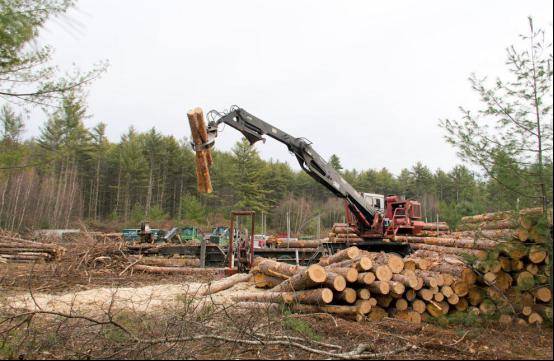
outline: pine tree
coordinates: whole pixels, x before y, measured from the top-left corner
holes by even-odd
[[[264,167],[262,162],[255,148],[250,146],[250,144],[244,137],[241,141],[236,143],[232,150],[234,157],[234,170],[235,174],[232,183],[236,192],[236,202],[234,207],[238,209],[250,209],[259,212],[268,210],[268,205],[266,201],[267,190],[263,189],[262,183]]]
[[[470,80],[472,88],[480,97],[483,106],[475,112],[462,108],[462,120],[443,119],[440,124],[446,131],[446,139],[458,149],[458,153],[461,158],[480,167],[488,177],[501,186],[504,192],[510,194],[512,198],[526,199],[525,203],[534,203],[542,206],[545,213],[551,201],[552,177],[548,178],[552,164],[552,148],[553,144],[552,81],[553,77],[552,58],[552,44],[546,42],[544,31],[534,29],[533,19],[529,18],[529,35],[520,37],[525,47],[521,50],[513,46],[508,47],[506,63],[510,76],[507,80],[497,79],[492,85],[486,79],[471,75]],[[497,175],[512,173],[507,179]]]

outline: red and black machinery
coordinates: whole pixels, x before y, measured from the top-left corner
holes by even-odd
[[[192,144],[193,149],[204,150],[212,147],[218,134],[218,128],[219,124],[225,124],[241,132],[252,145],[260,140],[265,141],[264,135],[271,137],[287,146],[288,150],[296,157],[302,169],[314,179],[337,196],[345,200],[350,223],[364,242],[356,244],[361,248],[409,253],[407,244],[397,244],[387,239],[399,234],[419,234],[424,224],[421,220],[421,208],[418,202],[410,200],[402,200],[396,196],[387,196],[384,209],[377,207],[365,200],[363,194],[359,192],[350,184],[312,148],[311,143],[306,138],[294,137],[238,107],[234,106],[229,112],[224,114],[214,111],[209,112],[207,117],[212,117],[204,133],[203,128],[202,133],[206,134],[206,141],[202,144]],[[332,247],[343,247],[348,245],[337,244]]]

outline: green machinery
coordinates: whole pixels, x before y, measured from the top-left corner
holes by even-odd
[[[189,241],[201,242],[203,239],[203,235],[197,227],[189,226],[185,226],[183,227],[179,227],[179,231],[178,233],[180,238],[182,242],[191,242]]]
[[[141,229],[137,228],[127,228],[122,230],[123,239],[128,242],[164,242],[165,231],[158,229],[151,229],[149,239],[145,239],[145,235],[141,233]]]
[[[210,232],[209,241],[211,243],[222,245],[227,245],[229,241],[229,228],[225,226],[219,226],[213,228],[211,234]]]
[[[191,226],[185,226],[183,227],[175,227],[168,231],[166,231],[159,229],[153,229],[147,228],[147,230],[139,228],[127,228],[122,230],[123,239],[128,242],[152,243],[153,242],[184,243],[193,241],[196,242],[202,242],[203,236],[198,228]]]

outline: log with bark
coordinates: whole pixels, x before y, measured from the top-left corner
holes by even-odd
[[[198,192],[203,193],[211,193],[212,191],[211,176],[210,178],[209,168],[212,162],[212,157],[209,149],[200,149],[200,146],[206,142],[207,138],[206,126],[204,120],[203,111],[199,108],[195,108],[187,113],[193,141],[195,145],[199,147],[196,151],[196,171]]]

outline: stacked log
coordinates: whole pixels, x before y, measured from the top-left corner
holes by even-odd
[[[198,192],[203,193],[212,193],[212,187],[209,169],[213,162],[211,152],[209,149],[202,149],[198,148],[196,151],[196,171]],[[203,112],[201,108],[195,108],[187,113],[188,118],[191,131],[191,135],[195,145],[198,147],[207,142],[208,139],[207,134],[207,130]]]
[[[277,248],[318,248],[322,244],[322,240],[290,240],[279,238],[272,237],[267,240],[266,243],[268,247]]]
[[[354,244],[363,240],[358,235],[356,229],[350,225],[345,223],[335,223],[332,228],[329,234],[329,242],[334,243],[350,243]]]
[[[2,259],[2,263],[15,262],[57,261],[61,259],[66,249],[56,244],[43,243],[27,240],[22,238],[17,235],[2,232],[0,235],[0,259]]]
[[[551,257],[548,242],[552,242],[551,238],[552,221],[551,214],[547,215],[545,223],[540,207],[513,212],[499,212],[463,217],[457,231],[448,236],[443,235],[439,237],[407,236],[395,237],[396,241],[409,243],[416,252],[409,257],[407,263],[411,267],[412,263],[425,269],[443,272],[450,268],[450,273],[467,284],[454,284],[458,289],[457,295],[467,292],[467,303],[473,313],[502,315],[502,321],[506,323],[510,319],[518,323],[541,323],[545,320],[552,320],[552,293],[550,275]],[[431,314],[436,313],[432,308]]]
[[[253,270],[256,287],[269,289],[269,296],[247,295],[237,296],[236,301],[250,303],[255,302],[286,303],[293,312],[328,312],[351,316],[359,320],[378,320],[384,317],[391,317],[417,323],[423,320],[461,312],[474,315],[495,316],[503,323],[521,323],[539,324],[552,319],[552,293],[549,273],[551,258],[542,238],[506,239],[507,232],[499,229],[489,233],[489,237],[467,237],[468,233],[430,237],[416,236],[398,236],[393,240],[409,243],[415,252],[402,259],[399,255],[363,251],[355,247],[344,249],[331,256],[320,259],[319,264],[306,267],[283,265],[267,259],[257,259],[256,266]],[[531,210],[524,210],[518,217],[526,222],[519,222],[518,227],[525,227],[531,235],[541,213]],[[508,225],[512,228],[514,223],[494,214],[471,217],[478,222],[492,222],[496,225]],[[316,298],[307,299],[299,297],[309,290],[319,290]],[[332,230],[346,232],[353,231],[346,225],[340,225]],[[488,226],[480,229],[495,230]]]
[[[328,312],[350,317],[359,321],[367,319],[376,320],[386,317],[392,317],[419,324],[423,318],[455,311],[459,308],[466,309],[470,286],[475,283],[476,277],[468,277],[465,272],[463,262],[446,258],[431,261],[427,264],[414,261],[419,255],[403,258],[396,254],[388,253],[363,251],[354,246],[340,251],[330,257],[322,258],[319,263],[306,267],[293,266],[260,257],[256,258],[252,272],[256,288],[266,288],[267,292],[245,292],[234,297],[236,301],[246,305],[257,305],[261,302],[273,304],[284,303],[294,312]]]

